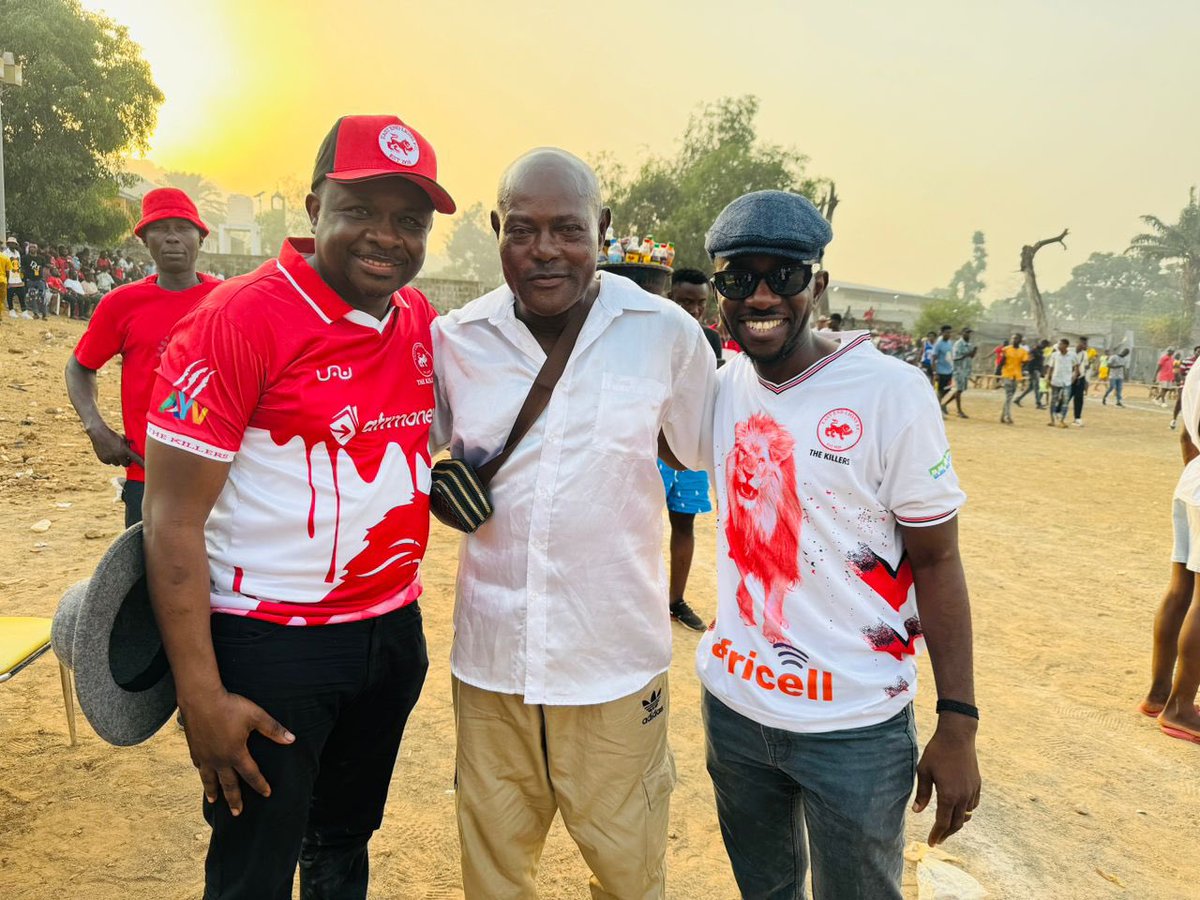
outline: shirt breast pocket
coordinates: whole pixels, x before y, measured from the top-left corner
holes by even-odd
[[[597,408],[590,443],[590,448],[600,453],[635,457],[655,452],[661,410],[667,391],[667,387],[655,379],[605,372],[601,380]]]

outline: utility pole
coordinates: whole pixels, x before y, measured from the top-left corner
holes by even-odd
[[[3,66],[2,76],[0,76],[0,242],[7,237],[6,207],[5,198],[3,144],[3,129],[2,106],[3,90],[5,86],[18,87],[22,86],[22,67],[16,63],[13,52],[3,52],[0,56]]]

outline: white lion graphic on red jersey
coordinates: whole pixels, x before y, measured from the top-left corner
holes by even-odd
[[[736,425],[734,446],[726,458],[726,472],[728,512],[725,531],[730,555],[740,574],[737,596],[740,615],[746,625],[755,625],[754,602],[746,583],[753,577],[762,587],[764,599],[762,632],[765,638],[772,643],[787,641],[783,633],[789,626],[783,615],[784,595],[801,582],[799,554],[802,512],[797,491],[794,452],[795,440],[769,415],[759,413]]]

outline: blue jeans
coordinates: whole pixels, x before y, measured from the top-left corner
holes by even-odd
[[[748,900],[792,900],[806,897],[805,879],[810,857],[815,900],[901,900],[905,812],[913,788],[918,753],[912,704],[889,720],[872,726],[822,733],[798,733],[762,726],[728,708],[706,690],[702,700],[709,774],[713,780],[721,832],[741,895]]]
[[[1123,378],[1116,378],[1110,377],[1108,386],[1102,399],[1106,401],[1109,395],[1115,391],[1117,404],[1122,404],[1122,398]]]

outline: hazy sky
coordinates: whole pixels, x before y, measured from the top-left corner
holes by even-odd
[[[537,3],[229,0],[154,5],[140,0],[83,0],[126,24],[141,46],[166,97],[148,156],[163,168],[199,171],[225,189],[251,194],[273,190],[282,176],[308,177],[319,142],[337,115],[394,112],[422,131],[437,148],[442,181],[463,209],[478,199],[490,204],[500,170],[532,145],[555,144],[587,157],[606,150],[631,167],[647,154],[670,153],[697,103],[750,92],[760,97],[759,135],[809,155],[811,173],[835,178],[843,202],[834,215],[835,240],[826,258],[835,278],[918,292],[944,283],[969,254],[972,231],[984,230],[990,254],[988,297],[1005,296],[1017,287],[1020,244],[1071,228],[1067,252],[1050,246],[1037,257],[1044,287],[1057,287],[1092,250],[1122,251],[1144,212],[1174,219],[1199,177],[1200,5],[1188,0],[1004,0],[843,0],[788,2]],[[440,246],[450,223],[438,221],[432,246]]]

